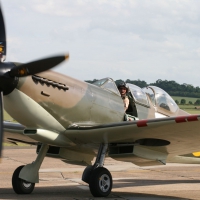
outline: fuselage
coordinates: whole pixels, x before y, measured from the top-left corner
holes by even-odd
[[[31,76],[20,78],[17,87],[9,94],[4,96],[4,106],[6,111],[16,120],[20,123],[29,128],[39,128],[56,131],[57,132],[62,132],[72,126],[92,126],[109,123],[124,121],[124,107],[123,102],[119,93],[110,91],[108,89],[96,86],[53,71],[46,71],[39,74]],[[169,109],[163,109],[154,105],[149,96],[144,93],[147,99],[147,105],[140,104],[135,97],[135,116],[141,119],[145,119],[156,118],[159,113],[159,117],[165,117],[177,115],[184,115],[188,114],[180,110],[177,105],[177,110],[174,112],[169,111]],[[134,96],[134,87],[132,90],[132,96]]]
[[[43,126],[42,128],[52,129],[50,121],[44,123],[37,123],[42,121],[45,116],[50,115],[66,130],[69,126],[77,125],[80,126],[92,126],[105,123],[109,123],[123,121],[124,115],[124,111],[122,99],[119,95],[106,91],[101,88],[73,78],[51,71],[47,71],[36,75],[20,78],[16,89],[11,93],[5,96],[4,97],[4,106],[6,111],[15,119],[20,123],[28,127],[35,127],[35,128]],[[47,119],[43,120],[47,121]]]

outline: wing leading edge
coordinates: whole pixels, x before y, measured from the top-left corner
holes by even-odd
[[[184,116],[176,117],[145,120],[141,120],[129,122],[112,123],[94,127],[83,127],[67,129],[63,134],[78,146],[88,145],[89,148],[94,147],[98,147],[98,144],[103,143],[109,143],[110,146],[109,151],[109,156],[117,160],[132,162],[141,166],[150,165],[164,164],[168,162],[195,163],[200,163],[199,158],[190,158],[184,155],[199,151],[200,131],[200,115],[191,115],[189,116]],[[23,125],[9,122],[4,122],[4,140],[12,143],[21,142],[31,144],[36,144],[38,142],[24,135],[23,132],[25,128]],[[120,154],[116,153],[116,151],[127,151]],[[123,149],[125,145],[127,149]]]

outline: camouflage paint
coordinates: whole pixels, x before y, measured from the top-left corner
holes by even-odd
[[[103,89],[98,87],[75,79],[67,76],[62,75],[58,73],[50,71],[47,71],[36,75],[40,77],[59,83],[64,84],[69,88],[65,91],[56,87],[39,82],[34,82],[32,76],[25,77],[19,79],[19,83],[17,89],[26,95],[31,99],[37,103],[47,111],[51,115],[66,129],[72,124],[76,124],[82,126],[93,126],[99,124],[109,123],[114,122],[118,122],[123,120],[124,112],[122,100],[120,96],[109,92]],[[19,115],[13,117],[19,122],[25,125],[34,126],[35,124],[31,124],[32,118],[28,119],[28,115],[26,115],[26,121],[30,120],[28,123],[23,123],[24,116]],[[5,108],[11,116],[13,116],[12,112],[9,108]],[[13,103],[17,105],[19,101],[13,99]],[[29,108],[27,106],[26,111],[29,112]],[[29,113],[32,115],[35,113]],[[39,115],[36,112],[35,115]]]

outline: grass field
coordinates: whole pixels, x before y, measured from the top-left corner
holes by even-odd
[[[187,97],[183,97],[173,96],[171,97],[175,100],[178,100],[180,103],[181,99],[185,99],[186,101],[186,105],[178,105],[180,108],[181,109],[191,114],[200,114],[200,110],[195,109],[196,106],[194,105],[188,105],[189,101],[190,101],[194,104],[198,98]]]
[[[190,100],[193,104],[194,104],[198,98],[188,97],[184,97],[174,96],[170,96],[175,100],[179,100],[177,101],[181,102],[181,99],[185,99],[186,100],[186,104],[188,104]]]
[[[179,108],[191,114],[200,114],[200,110],[195,109],[195,105],[179,105]]]

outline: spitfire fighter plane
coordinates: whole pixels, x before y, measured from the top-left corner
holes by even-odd
[[[104,197],[109,195],[113,185],[111,173],[104,166],[104,161],[106,156],[125,162],[131,162],[140,166],[164,165],[168,162],[191,163],[200,163],[200,159],[193,156],[192,152],[197,152],[200,148],[199,144],[200,136],[200,115],[190,115],[180,109],[173,100],[166,92],[159,88],[152,86],[142,89],[132,84],[128,84],[129,90],[129,95],[133,98],[126,113],[133,116],[138,120],[132,121],[124,121],[124,107],[123,102],[115,82],[110,78],[105,78],[91,84],[48,70],[68,58],[68,55],[57,56],[36,61],[24,64],[12,62],[4,62],[6,55],[6,38],[4,20],[0,10],[0,88],[1,93],[0,100],[0,149],[2,149],[2,141],[14,143],[19,142],[36,145],[38,154],[36,160],[32,163],[19,167],[14,171],[12,179],[12,184],[14,191],[18,194],[29,194],[34,190],[35,184],[39,182],[39,170],[45,156],[56,157],[68,163],[83,165],[87,166],[84,171],[82,176],[82,180],[87,183],[93,196],[100,197]],[[19,123],[15,123],[3,121],[3,108]],[[95,163],[90,162],[96,157]]]

